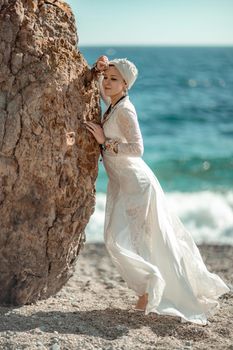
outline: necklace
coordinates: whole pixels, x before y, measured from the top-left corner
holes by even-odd
[[[113,109],[121,100],[127,96],[128,95],[123,95],[114,105],[110,105],[106,111],[103,116],[102,123],[103,124],[105,123],[108,118],[110,113]]]

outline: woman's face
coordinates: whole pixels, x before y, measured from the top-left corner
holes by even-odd
[[[103,85],[104,91],[106,96],[113,97],[121,96],[124,92],[126,88],[126,84],[124,80],[119,72],[116,67],[112,66],[109,66],[104,72]]]

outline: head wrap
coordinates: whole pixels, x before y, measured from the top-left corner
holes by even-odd
[[[114,65],[118,70],[127,84],[128,89],[130,89],[134,83],[137,77],[138,73],[138,71],[135,65],[131,62],[125,58],[121,58],[123,59],[116,59],[109,61],[109,65]]]

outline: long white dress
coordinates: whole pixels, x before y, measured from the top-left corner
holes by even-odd
[[[126,95],[112,110],[103,124],[104,132],[107,138],[119,141],[117,154],[110,150],[103,151],[103,163],[109,179],[107,190],[104,230],[104,241],[112,260],[128,287],[134,290],[138,296],[148,293],[148,303],[146,307],[145,314],[152,312],[159,314],[178,316],[181,322],[191,322],[203,325],[207,324],[207,318],[215,312],[219,307],[218,297],[230,290],[219,276],[208,271],[203,261],[199,251],[191,235],[185,228],[175,213],[169,208],[163,191],[158,180],[152,171],[142,159],[143,151],[143,142],[135,108]]]

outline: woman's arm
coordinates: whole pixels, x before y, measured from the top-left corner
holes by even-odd
[[[86,75],[86,81],[89,82],[94,79],[95,80],[97,80],[100,92],[101,97],[106,105],[110,105],[111,101],[111,99],[107,96],[105,95],[102,83],[103,81],[103,74],[104,70],[108,67],[108,61],[109,63],[107,56],[100,56],[97,60],[96,62]]]
[[[103,74],[102,74],[107,67],[108,67],[109,61],[107,56],[100,56],[97,60],[94,66],[94,71],[96,72],[96,76],[98,80],[98,83],[100,91],[101,97],[105,103],[106,105],[110,105],[111,101],[111,99],[105,95],[102,83],[103,81]]]
[[[137,117],[136,113],[130,109],[126,108],[123,108],[118,111],[118,115],[116,117],[116,121],[121,132],[127,142],[123,142],[118,138],[108,138],[104,135],[103,128],[99,125],[95,123],[91,122],[85,122],[87,128],[93,135],[98,143],[102,145],[102,149],[107,152],[117,155],[126,155],[134,157],[139,157],[143,155],[144,148],[143,141]]]
[[[102,86],[103,78],[104,78],[103,75],[100,75],[98,79],[98,83],[100,91],[101,97],[106,105],[109,106],[111,104],[111,100],[110,97],[106,96],[104,92],[103,85]]]
[[[142,136],[137,117],[136,112],[135,112],[128,108],[120,108],[116,120],[119,128],[122,134],[125,138],[127,142],[122,142],[117,139],[106,139],[104,145],[107,151],[119,155],[126,155],[134,157],[139,157],[143,155],[144,149]]]

